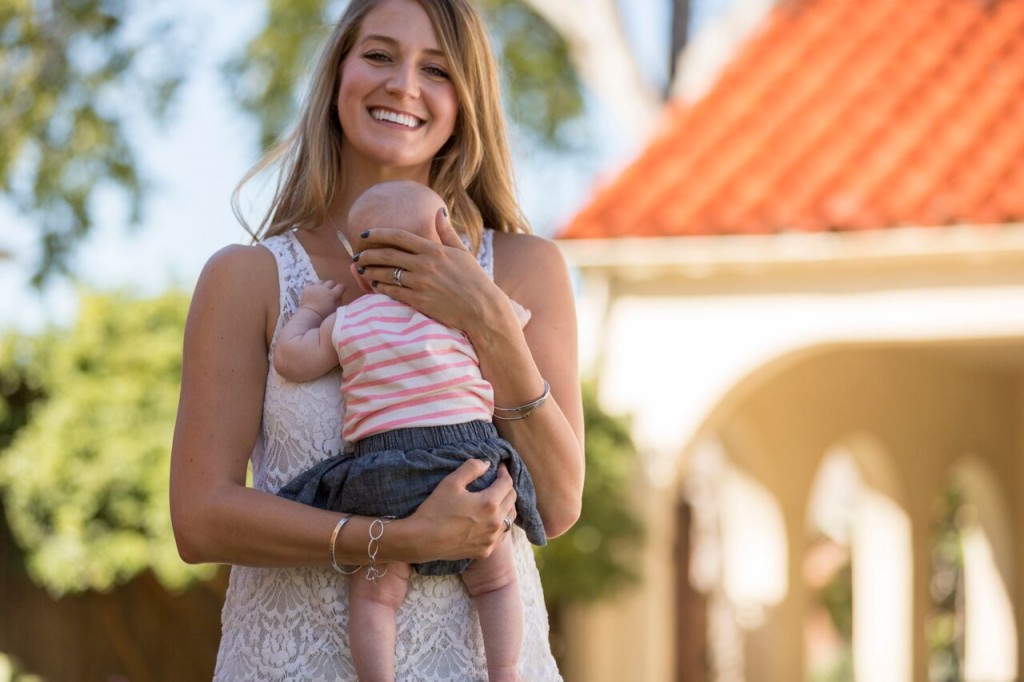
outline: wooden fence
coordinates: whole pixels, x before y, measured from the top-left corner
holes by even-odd
[[[24,672],[39,675],[48,682],[127,682],[211,680],[220,634],[220,614],[228,571],[223,568],[214,579],[180,594],[169,594],[149,572],[110,593],[89,593],[55,599],[27,578],[21,558],[0,511],[0,651],[14,658]]]

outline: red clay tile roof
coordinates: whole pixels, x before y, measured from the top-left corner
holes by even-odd
[[[616,179],[598,192],[561,233],[561,238],[608,238],[620,236],[670,236],[873,229],[904,225],[989,224],[1024,220],[1024,0],[781,0],[760,31],[739,53],[712,90],[693,105],[672,104],[666,109],[662,131]]]

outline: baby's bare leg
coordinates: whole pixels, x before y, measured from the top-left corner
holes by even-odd
[[[399,562],[389,562],[387,566],[387,572],[376,584],[365,578],[365,572],[361,571],[350,578],[349,601],[349,641],[353,659],[359,680],[365,682],[393,682],[395,676],[396,611],[406,595],[408,578],[411,572],[411,565]]]
[[[462,573],[462,578],[477,608],[481,625],[490,682],[518,681],[518,662],[523,642],[524,620],[523,606],[513,559],[511,539],[506,537],[488,558],[475,561]]]

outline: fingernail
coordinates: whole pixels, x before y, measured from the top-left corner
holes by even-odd
[[[368,238],[369,234],[369,231],[365,231],[361,233],[360,232],[360,237],[364,239]]]
[[[376,289],[379,283],[378,281],[373,281],[372,283],[372,287]]]
[[[443,206],[442,208],[442,212],[445,218],[448,218],[449,216],[448,210],[446,206]]]
[[[366,268],[363,266],[358,266],[357,268],[357,272],[360,274],[362,274],[364,273]]]
[[[357,253],[353,255],[353,262],[358,262],[359,258],[361,254],[359,253]]]

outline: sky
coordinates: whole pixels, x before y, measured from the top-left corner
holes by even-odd
[[[204,0],[184,0],[176,5],[196,38],[196,48],[187,56],[192,65],[168,124],[160,128],[138,120],[133,134],[140,157],[142,172],[151,185],[142,226],[130,230],[118,201],[101,201],[100,222],[76,254],[77,284],[59,280],[40,293],[27,285],[36,251],[35,235],[30,222],[16,213],[0,199],[0,248],[15,257],[0,264],[0,334],[10,328],[30,332],[51,324],[66,324],[76,311],[76,286],[103,290],[122,289],[142,295],[154,295],[174,286],[190,291],[207,258],[224,245],[248,242],[248,236],[231,213],[230,196],[238,180],[258,158],[256,123],[233,107],[219,64],[261,27],[260,3],[209,3]],[[592,138],[591,153],[556,157],[525,147],[513,132],[513,140],[518,190],[525,213],[538,233],[548,236],[585,202],[596,176],[621,163],[636,151],[637,141],[626,139],[593,102],[587,119],[581,125],[582,134]],[[667,2],[641,0],[622,3],[625,29],[635,47],[642,69],[655,80],[665,77],[664,56],[668,40]],[[693,3],[695,24],[714,12],[724,0],[704,0]]]

